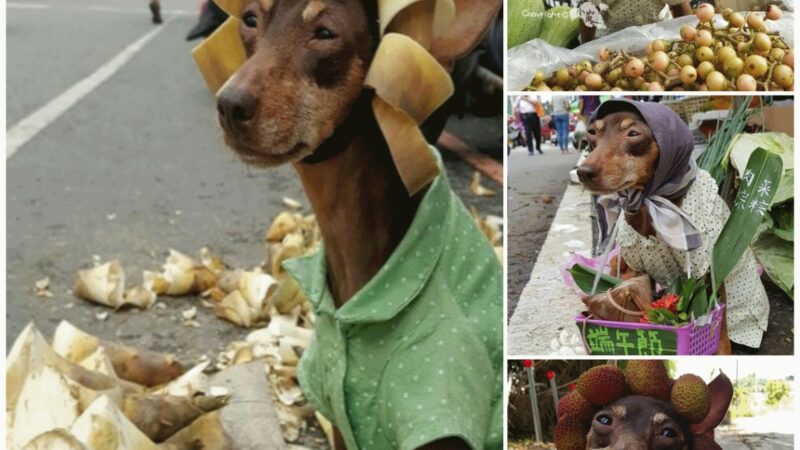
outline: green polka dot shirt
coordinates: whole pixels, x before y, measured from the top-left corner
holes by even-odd
[[[327,284],[324,247],[317,253],[284,262],[284,267],[296,278],[308,297],[316,314],[315,335],[300,362],[298,377],[306,397],[318,411],[339,428],[349,450],[390,449],[411,450],[445,437],[460,437],[474,449],[502,449],[502,344],[502,269],[492,249],[459,199],[455,196],[443,171],[427,190],[408,232],[382,269],[358,292],[337,311]]]

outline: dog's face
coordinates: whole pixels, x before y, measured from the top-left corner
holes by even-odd
[[[366,11],[360,0],[250,0],[244,7],[241,18],[240,33],[249,58],[218,94],[218,111],[225,141],[246,162],[257,165],[269,166],[298,161],[310,154],[326,140],[350,113],[353,106],[362,93],[363,84],[373,52],[370,42],[370,25]]]
[[[590,431],[587,437],[587,450],[690,450],[691,436],[686,421],[680,417],[670,404],[650,397],[640,396],[629,396],[621,399],[596,413],[593,419]]]
[[[643,189],[654,175],[659,155],[659,148],[651,130],[638,113],[630,111],[621,111],[609,114],[600,119],[596,120],[587,127],[587,136],[593,150],[577,170],[578,177],[586,188],[598,194],[607,194],[629,189]]]

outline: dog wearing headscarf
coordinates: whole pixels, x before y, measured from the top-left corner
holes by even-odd
[[[664,287],[681,275],[704,274],[710,271],[712,249],[731,212],[718,193],[716,182],[708,172],[698,168],[692,156],[693,137],[689,128],[675,112],[662,104],[621,99],[607,101],[598,108],[590,119],[587,131],[592,151],[576,172],[584,186],[598,195],[598,224],[604,238],[608,237],[620,246],[620,269],[626,268],[624,279],[644,272]],[[757,272],[757,263],[749,247],[724,282],[725,314],[721,331],[719,354],[731,354],[730,341],[757,349],[768,324],[769,305],[766,294]]]

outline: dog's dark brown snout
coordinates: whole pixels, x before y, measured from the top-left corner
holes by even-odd
[[[599,174],[594,166],[583,164],[577,168],[577,175],[581,182],[586,182],[592,180]]]
[[[247,123],[254,118],[257,110],[258,103],[257,98],[245,90],[229,87],[222,90],[218,97],[217,105],[220,121],[225,129],[230,133],[235,133],[240,125]]]

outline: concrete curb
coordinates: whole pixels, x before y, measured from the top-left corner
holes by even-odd
[[[591,254],[592,240],[591,222],[589,218],[591,207],[590,194],[579,185],[571,185],[567,187],[531,274],[530,280],[524,288],[515,311],[509,321],[507,345],[509,357],[517,355],[569,354],[584,354],[579,332],[573,318],[583,310],[582,305],[576,293],[565,285],[560,270],[570,252],[577,252],[587,256]]]

